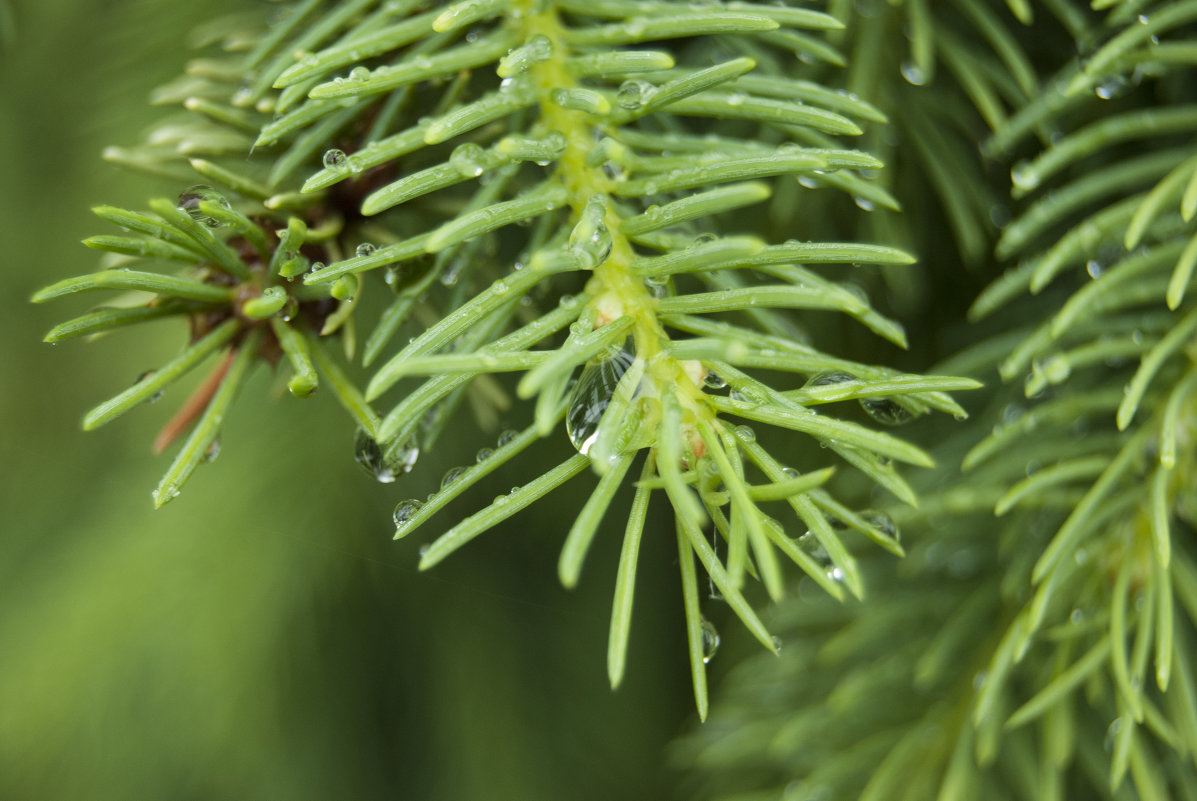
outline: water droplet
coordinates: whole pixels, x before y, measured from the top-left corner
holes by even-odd
[[[612,249],[613,239],[604,219],[606,214],[606,199],[602,196],[596,196],[589,200],[581,215],[580,219],[571,232],[569,242],[569,248],[579,259],[583,269],[593,269],[606,261]]]
[[[363,429],[359,428],[356,433],[354,447],[355,461],[380,483],[393,483],[398,476],[409,472],[420,454],[418,446],[413,436],[401,445],[390,445],[384,449]]]
[[[1042,359],[1033,360],[1032,367],[1033,373],[1042,376],[1048,383],[1053,385],[1060,384],[1068,378],[1071,372],[1071,364],[1067,357],[1061,354],[1052,354]]]
[[[135,385],[154,375],[158,371],[151,369],[143,372],[137,377],[134,383]],[[147,399],[149,403],[154,403],[161,399],[164,393],[164,389],[160,389]]]
[[[1024,192],[1032,190],[1038,186],[1040,179],[1036,170],[1030,162],[1026,161],[1021,161],[1013,166],[1011,170],[1011,180],[1014,187],[1019,190]]]
[[[479,450],[476,455],[476,462],[481,463],[485,461],[493,455],[494,451],[493,449],[484,447]]]
[[[363,82],[369,79],[371,73],[369,69],[363,66],[357,66],[352,69],[349,75],[349,80],[356,82]]]
[[[703,382],[705,387],[712,389],[725,389],[728,385],[727,381],[719,375],[713,371],[708,371],[705,376]]]
[[[771,639],[771,640],[774,651],[779,653],[783,646],[783,641],[779,636],[775,635]]]
[[[355,250],[355,255],[358,257],[364,257],[372,255],[376,251],[376,247],[370,243],[365,242],[358,244]]]
[[[1079,624],[1083,622],[1085,618],[1085,614],[1083,610],[1079,608],[1074,608],[1070,614],[1069,619],[1072,624]]]
[[[445,286],[453,286],[457,284],[466,265],[466,258],[459,256],[450,260],[445,266],[439,277],[440,283]]]
[[[854,196],[853,199],[856,205],[863,210],[872,212],[871,211],[875,210],[875,206],[874,202],[863,197],[859,196]]]
[[[859,513],[859,517],[870,526],[891,539],[900,543],[901,537],[901,532],[894,520],[887,514],[883,512],[875,510],[864,510]]]
[[[911,59],[906,59],[901,65],[900,70],[903,77],[907,82],[915,86],[921,86],[925,85],[927,81],[927,77],[924,71],[916,62]]]
[[[221,452],[221,441],[218,439],[214,439],[205,451],[201,461],[204,463],[210,463],[215,461]]]
[[[907,409],[888,397],[878,398],[860,398],[859,402],[862,408],[876,421],[888,426],[896,426],[904,424],[913,419],[913,414]]]
[[[704,232],[695,236],[691,243],[690,247],[699,247],[714,242],[719,239],[717,234],[710,232]]]
[[[709,620],[702,618],[701,625],[702,651],[704,664],[709,663],[713,659],[717,652],[720,644],[720,637],[716,628]]]
[[[786,477],[788,479],[797,479],[800,475],[799,471],[792,467],[787,466],[782,468],[782,472]]]
[[[735,428],[736,435],[743,441],[749,443],[755,442],[756,438],[754,430],[750,427],[746,425],[740,425]]]
[[[1111,722],[1107,729],[1104,741],[1104,748],[1107,753],[1113,751],[1119,733],[1123,724],[1121,716]]]
[[[176,205],[179,210],[185,212],[195,221],[212,228],[218,227],[221,222],[200,210],[199,204],[205,201],[216,204],[225,208],[231,208],[229,201],[220,193],[209,186],[203,185],[194,185],[178,195]]]
[[[497,441],[497,446],[501,448],[509,444],[517,438],[518,432],[514,430],[507,429],[500,434]]]
[[[824,371],[813,376],[805,383],[804,387],[814,387],[825,386],[856,381],[857,379],[854,375],[841,371]]]
[[[812,532],[808,531],[799,536],[796,541],[798,546],[817,563],[823,567],[827,567],[831,565],[831,560],[828,553]]]
[[[651,277],[644,279],[644,286],[652,297],[659,300],[665,297],[669,294],[669,283],[668,278],[662,277]]]
[[[454,149],[450,156],[450,165],[464,178],[478,177],[484,170],[483,163],[486,157],[486,153],[480,145],[471,142],[463,144]]]
[[[649,83],[639,80],[629,80],[622,83],[617,92],[616,99],[619,106],[627,110],[635,110],[648,101],[655,92],[655,88]]]
[[[455,467],[446,472],[441,483],[441,489],[443,490],[447,488],[459,479],[466,472],[466,468],[462,467]]]
[[[1120,74],[1115,74],[1103,78],[1094,88],[1094,94],[1097,98],[1105,100],[1113,99],[1127,94],[1133,86],[1133,81]]]
[[[553,130],[541,140],[541,144],[546,148],[550,159],[560,158],[565,152],[568,144],[566,136],[559,131]],[[539,160],[537,163],[543,165],[549,163],[546,161],[542,163]]]
[[[572,444],[582,455],[586,455],[598,437],[600,423],[621,378],[632,364],[635,357],[629,345],[621,349],[613,349],[608,356],[589,363],[585,366],[577,383],[571,392],[566,415],[566,430]]]
[[[348,157],[343,150],[333,148],[326,151],[323,156],[323,165],[325,169],[335,171],[342,171],[346,169]]]

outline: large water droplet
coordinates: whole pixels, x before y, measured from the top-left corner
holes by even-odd
[[[597,196],[589,201],[581,214],[581,218],[571,232],[569,243],[570,250],[578,257],[583,269],[593,269],[606,261],[612,249],[613,239],[604,219],[606,214],[606,200],[601,196]]]
[[[364,257],[372,255],[376,251],[376,247],[372,243],[364,242],[357,245],[355,251],[355,255],[358,257]]]
[[[209,445],[201,459],[202,463],[210,463],[215,461],[221,452],[221,443],[219,439],[214,439]]]
[[[831,559],[828,553],[812,532],[807,531],[797,538],[797,545],[821,566],[827,567],[831,565]]]
[[[728,386],[728,382],[714,371],[708,371],[705,376],[703,382],[705,387],[712,389],[723,389]]]
[[[709,663],[713,659],[717,652],[720,644],[720,637],[716,628],[709,620],[703,618],[701,622],[702,651],[704,664]]]
[[[220,193],[209,186],[203,185],[194,185],[178,195],[176,204],[178,209],[185,212],[195,221],[212,228],[218,227],[220,222],[200,209],[199,204],[204,201],[216,204],[225,208],[231,208],[229,201]]]
[[[805,387],[814,387],[825,386],[856,381],[857,379],[854,375],[841,371],[824,371],[813,376],[805,383]]]
[[[639,80],[629,80],[620,85],[616,95],[616,99],[619,106],[627,110],[635,110],[648,101],[655,92],[655,88],[647,82]]]
[[[859,513],[859,517],[870,526],[886,536],[898,542],[901,540],[901,532],[894,520],[887,514],[883,512],[875,510],[864,510]]]
[[[348,158],[344,151],[334,148],[326,151],[323,156],[323,166],[327,169],[333,171],[344,171],[347,167],[347,162]]]
[[[393,483],[398,476],[409,472],[419,456],[419,448],[414,436],[401,444],[392,444],[384,449],[363,429],[359,428],[355,436],[354,451],[356,461],[380,483]]]
[[[571,393],[568,405],[566,420],[567,433],[574,447],[583,455],[587,454],[597,439],[600,422],[611,401],[618,383],[635,359],[634,353],[628,345],[621,349],[614,349],[604,358],[587,364]]]
[[[652,297],[659,300],[669,296],[669,279],[666,277],[650,277],[643,280],[644,286]]]
[[[416,499],[410,499],[399,502],[395,507],[393,513],[393,521],[397,531],[406,527],[418,511],[423,507],[424,503]]]
[[[455,467],[447,471],[442,480],[441,485],[442,490],[447,488],[458,480],[466,472],[466,468],[462,467]]]
[[[454,149],[450,156],[450,165],[464,178],[478,177],[484,171],[483,162],[487,156],[481,146],[475,143],[465,143]]]
[[[497,446],[501,448],[509,444],[517,438],[518,432],[514,430],[507,429],[500,434],[497,441]]]
[[[862,408],[876,421],[888,426],[896,426],[904,424],[913,419],[913,413],[890,398],[884,397],[877,398],[860,398],[859,402]]]

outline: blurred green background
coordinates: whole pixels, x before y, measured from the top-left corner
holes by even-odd
[[[39,340],[53,324],[87,309],[88,298],[34,307],[27,298],[46,283],[90,269],[96,257],[78,241],[106,227],[88,211],[99,202],[143,208],[148,197],[182,189],[124,173],[99,159],[104,145],[134,143],[145,125],[168,111],[146,106],[148,90],[178,74],[189,55],[181,43],[189,26],[235,3],[24,1],[9,6],[16,27],[0,39],[0,178],[5,288],[0,319],[5,391],[0,394],[0,510],[0,800],[351,798],[624,799],[669,797],[676,778],[664,765],[664,745],[693,718],[671,524],[657,517],[642,554],[628,677],[615,694],[605,684],[607,621],[626,496],[619,498],[577,591],[565,592],[556,581],[556,552],[591,478],[516,518],[426,575],[415,571],[418,547],[437,533],[435,526],[404,542],[391,542],[390,509],[399,499],[426,495],[446,470],[489,442],[470,436],[422,456],[414,473],[389,486],[376,484],[352,463],[352,425],[327,395],[302,402],[278,396],[275,378],[259,369],[229,417],[220,458],[193,478],[182,497],[155,514],[149,494],[171,456],[151,456],[150,439],[186,395],[180,390],[89,435],[78,430],[81,414],[178,350],[186,336],[178,325],[158,324],[154,338],[120,332],[94,343],[74,340],[52,347]],[[498,476],[456,508],[467,512],[534,471]]]

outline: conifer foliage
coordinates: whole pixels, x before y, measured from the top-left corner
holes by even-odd
[[[190,330],[189,344],[170,362],[84,415],[85,429],[106,424],[207,363],[208,372],[156,441],[158,451],[183,441],[153,496],[165,505],[212,452],[244,379],[260,362],[287,370],[293,397],[332,392],[357,427],[356,459],[383,483],[396,485],[471,407],[484,429],[509,405],[526,419],[424,501],[396,498],[395,537],[432,535],[419,564],[427,569],[568,481],[590,474],[593,491],[563,536],[559,578],[572,587],[599,531],[622,537],[607,655],[612,687],[624,676],[640,545],[653,498],[672,507],[696,709],[708,717],[706,666],[720,640],[702,606],[723,601],[767,651],[730,674],[725,703],[676,751],[714,798],[1068,798],[1081,787],[1118,798],[1168,798],[1196,787],[1197,713],[1191,646],[1197,614],[1197,564],[1189,541],[1195,518],[1193,303],[1197,202],[1192,28],[1197,4],[986,0],[834,0],[821,10],[794,3],[537,0],[302,0],[212,21],[193,36],[199,54],[151,102],[177,108],[136,147],[108,149],[106,159],[160,177],[169,193],[142,210],[96,207],[111,229],[84,242],[104,253],[98,270],[45,287],[35,302],[105,290],[118,295],[49,332],[51,342],[172,317]],[[927,353],[895,317],[933,306],[964,272],[987,287],[970,309],[974,345],[927,374],[897,368]],[[458,496],[500,467],[522,483],[481,509],[462,509]],[[543,438],[568,439],[572,455],[545,467],[530,454]],[[950,393],[982,387],[974,420]],[[604,517],[622,486],[635,487],[630,509]]]

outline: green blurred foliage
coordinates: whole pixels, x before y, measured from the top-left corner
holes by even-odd
[[[96,257],[77,242],[100,227],[87,209],[98,202],[143,207],[147,197],[180,190],[118,171],[98,158],[103,145],[135,142],[142,127],[165,112],[145,105],[148,90],[178,73],[188,57],[182,44],[187,28],[236,2],[181,4],[158,0],[16,4],[0,58],[0,214],[7,288],[0,303],[0,339],[6,391],[0,394],[0,510],[0,799],[266,799],[270,798],[589,799],[666,797],[674,779],[660,767],[662,747],[691,713],[671,525],[657,517],[642,555],[628,679],[616,694],[607,690],[604,655],[618,537],[597,544],[579,590],[569,594],[556,583],[556,548],[592,479],[529,511],[428,575],[415,571],[418,546],[438,532],[435,526],[410,541],[390,541],[389,508],[404,497],[421,497],[479,446],[475,433],[439,446],[395,485],[376,485],[351,462],[352,429],[328,396],[295,402],[263,369],[229,418],[221,458],[194,478],[183,497],[154,514],[148,495],[170,456],[150,457],[148,443],[185,396],[184,388],[89,436],[77,430],[81,414],[178,350],[187,333],[167,322],[156,340],[115,334],[94,343],[72,341],[53,347],[37,341],[64,310],[28,305],[29,294],[50,279],[87,270]],[[524,477],[500,475],[461,505],[475,506]]]

